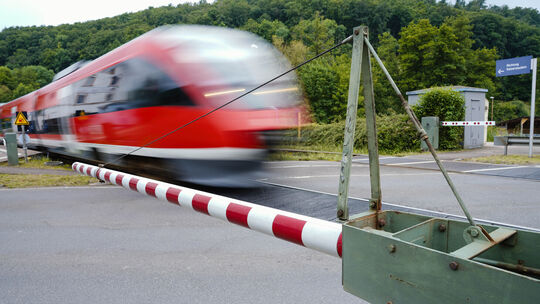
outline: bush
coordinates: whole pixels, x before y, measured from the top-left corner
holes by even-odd
[[[458,92],[450,90],[452,89],[434,88],[424,94],[420,99],[419,103],[413,106],[413,110],[420,121],[421,117],[432,116],[439,117],[439,121],[463,121],[465,116],[464,99]],[[444,128],[439,128],[439,148],[445,150],[459,149],[462,148],[464,128],[459,127],[448,127]]]
[[[495,105],[493,109],[494,117],[495,122],[499,122],[521,117],[528,116],[530,115],[530,107],[522,101],[518,100],[512,100],[514,101],[500,102],[495,101]]]
[[[419,149],[419,140],[415,129],[413,125],[408,119],[407,114],[391,114],[393,115],[379,116],[377,118],[378,143],[380,152],[386,154],[394,154],[399,152],[416,151]],[[314,146],[334,148],[339,147],[343,145],[345,121],[329,124],[313,124],[302,129],[302,144],[306,146]],[[355,132],[355,139],[354,148],[358,150],[367,150],[367,140],[366,123],[364,117],[358,117]],[[291,131],[291,138],[295,138],[296,130]],[[288,144],[294,144],[293,140]]]

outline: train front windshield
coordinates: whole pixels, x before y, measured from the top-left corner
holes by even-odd
[[[291,68],[289,62],[269,43],[249,33],[224,29],[219,29],[193,26],[195,27],[182,27],[178,34],[185,41],[178,44],[175,53],[175,60],[194,74],[191,78],[196,83],[188,84],[197,86],[208,104],[213,107],[219,106],[231,100],[286,71]],[[284,108],[296,106],[302,102],[302,97],[295,73],[292,72],[286,75],[246,96],[227,107],[229,109],[269,109]]]

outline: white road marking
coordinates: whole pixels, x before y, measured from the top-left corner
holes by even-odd
[[[424,161],[412,162],[400,163],[396,163],[386,164],[384,165],[395,166],[404,165],[419,164],[430,163],[434,163],[435,161],[433,160],[429,160],[431,161]]]
[[[269,166],[270,168],[274,169],[278,169],[295,168],[303,168],[322,167],[339,167],[339,164],[334,164],[330,165],[294,165],[276,166]]]
[[[336,178],[341,176],[339,175],[310,175],[306,176],[288,176],[276,177],[260,179],[257,181],[265,181],[279,179],[279,180],[288,179],[300,179],[321,178]],[[410,176],[431,175],[441,175],[441,173],[439,172],[431,172],[429,173],[417,173],[403,174],[397,173],[385,174],[381,174],[382,177],[387,176]],[[352,174],[351,177],[369,177],[369,174]]]
[[[354,159],[352,159],[358,161],[369,160],[369,158],[367,155],[365,156],[358,157],[358,156]],[[399,158],[401,157],[393,156],[383,156],[378,158],[380,159],[378,160],[391,159],[395,158]]]
[[[477,169],[469,170],[465,171],[461,171],[466,173],[473,172],[477,172],[490,171],[503,170],[514,169],[521,168],[525,168],[529,166],[516,166],[512,167],[503,167],[495,168]]]
[[[409,209],[408,211],[416,211],[430,213],[439,215],[439,217],[443,218],[447,216],[459,218],[464,220],[467,218],[465,216],[447,213],[420,208],[413,207],[385,202],[383,200],[382,205],[388,207],[399,207]],[[540,232],[540,229],[510,224],[489,220],[474,217],[474,219],[479,221],[496,225],[501,226],[513,227],[519,229],[531,231]],[[304,188],[281,184],[274,183],[270,182],[264,182],[262,183],[267,184],[286,188],[299,190],[308,192],[317,193],[334,196],[338,197],[337,194],[328,192],[320,191]],[[348,198],[360,201],[369,202],[369,199],[362,198],[351,196]],[[391,208],[385,209],[388,210]]]

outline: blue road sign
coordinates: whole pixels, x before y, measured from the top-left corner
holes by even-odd
[[[523,57],[517,57],[508,59],[498,60],[496,62],[496,76],[499,77],[514,75],[525,74],[530,73],[531,69],[531,64],[532,56],[525,56]]]

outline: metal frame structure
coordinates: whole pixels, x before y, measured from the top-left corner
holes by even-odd
[[[353,48],[349,94],[339,189],[337,216],[343,223],[343,286],[345,290],[359,297],[374,303],[530,303],[538,301],[540,293],[540,233],[487,225],[477,225],[460,196],[450,177],[438,157],[425,131],[368,40],[368,27],[355,27],[353,34]],[[394,211],[381,211],[381,190],[372,78],[370,63],[370,54],[374,57],[385,74],[418,132],[420,138],[428,147],[466,217],[468,222],[457,221]],[[362,78],[367,129],[371,188],[370,211],[349,218],[347,200],[360,79]]]

